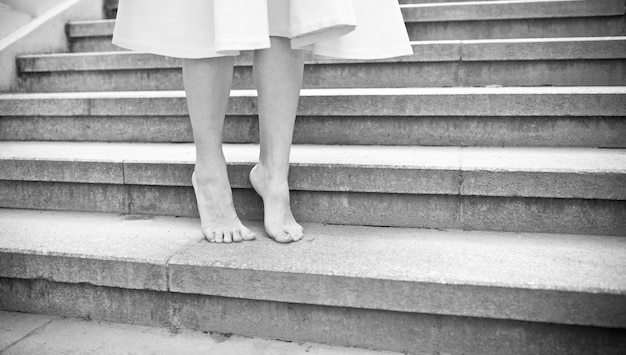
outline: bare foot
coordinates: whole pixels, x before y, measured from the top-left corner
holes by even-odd
[[[255,190],[262,198],[264,202],[264,224],[266,231],[271,238],[280,243],[286,243],[298,241],[302,239],[304,235],[304,230],[302,226],[297,223],[291,211],[289,195],[289,188],[286,180],[272,179],[268,171],[258,164],[250,171],[250,180]]]
[[[227,243],[253,240],[256,238],[256,234],[244,226],[239,219],[235,211],[230,186],[228,179],[203,178],[196,176],[196,171],[192,175],[192,181],[197,201],[198,209],[201,221],[201,229],[204,236],[209,242],[222,243]]]

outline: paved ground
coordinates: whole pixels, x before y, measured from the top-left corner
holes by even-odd
[[[281,355],[303,354],[324,355],[344,354],[349,355],[389,355],[397,353],[375,351],[307,343],[294,343],[271,340],[188,331],[184,331],[174,334],[165,329],[160,329],[141,326],[79,320],[42,315],[6,312],[0,311],[0,351],[3,355],[16,354],[165,354],[205,354],[260,355],[264,354]]]

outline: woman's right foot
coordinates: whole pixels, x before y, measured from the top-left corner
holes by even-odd
[[[195,193],[199,213],[201,221],[201,229],[204,236],[209,242],[222,243],[226,243],[248,241],[256,239],[256,234],[242,224],[237,215],[234,208],[231,188],[227,176],[222,178],[218,177],[203,176],[194,172],[192,175],[192,182]]]

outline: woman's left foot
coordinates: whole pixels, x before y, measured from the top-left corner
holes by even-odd
[[[289,189],[286,177],[282,178],[272,178],[268,171],[258,163],[250,172],[250,180],[257,193],[262,197],[264,204],[264,223],[265,229],[269,236],[277,242],[282,243],[287,243],[301,240],[304,236],[304,230],[302,226],[297,223],[290,208]]]

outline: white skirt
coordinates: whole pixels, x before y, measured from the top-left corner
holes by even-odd
[[[238,55],[239,51],[270,48],[269,36],[287,37],[291,39],[292,48],[311,50],[314,54],[329,57],[355,59],[376,59],[412,55],[412,49],[397,0],[175,0],[120,0],[112,43],[124,48],[179,58],[203,58]]]

